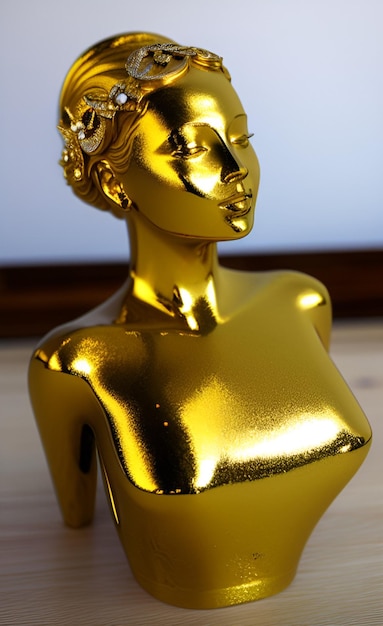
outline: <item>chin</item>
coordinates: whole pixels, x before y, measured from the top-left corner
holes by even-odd
[[[253,217],[248,215],[243,216],[235,218],[228,216],[225,221],[229,226],[231,230],[234,235],[233,239],[244,237],[251,232],[253,225]]]

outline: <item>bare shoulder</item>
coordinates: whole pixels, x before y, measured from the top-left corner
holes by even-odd
[[[242,283],[245,291],[254,295],[258,294],[261,291],[268,289],[279,290],[291,294],[292,298],[302,296],[304,304],[306,308],[313,308],[330,304],[330,299],[329,294],[324,284],[315,278],[307,274],[298,271],[282,270],[275,270],[256,272],[248,272],[225,269],[227,281],[231,283],[231,287]]]
[[[34,362],[39,362],[44,365],[47,369],[51,369],[50,364],[56,359],[63,348],[71,342],[74,334],[76,334],[75,326],[74,322],[70,322],[54,329],[41,339],[34,351],[31,358],[31,364],[32,370]]]
[[[295,311],[312,324],[324,345],[328,350],[330,338],[332,316],[331,301],[327,288],[320,281],[309,275],[297,271],[279,270],[258,272],[233,272],[230,280],[238,292],[238,298],[244,297],[245,292],[251,298],[254,308],[267,297],[267,304],[270,308],[270,312],[275,307],[282,311],[289,312]],[[238,291],[242,283],[242,294]]]
[[[305,317],[311,322],[326,349],[329,349],[332,319],[332,309],[330,296],[326,287],[320,281],[313,277],[303,273],[286,271],[281,273],[280,279],[283,285],[283,293],[287,292],[287,295],[293,299],[295,308]]]

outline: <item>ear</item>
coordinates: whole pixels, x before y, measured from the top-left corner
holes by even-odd
[[[132,202],[125,192],[123,187],[116,177],[112,169],[107,161],[103,160],[96,164],[97,177],[100,187],[107,199],[124,211],[130,210]]]

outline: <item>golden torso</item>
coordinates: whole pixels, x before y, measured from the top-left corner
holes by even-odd
[[[317,281],[301,274],[276,272],[254,275],[228,272],[225,277],[231,315],[215,321],[205,309],[201,314],[203,332],[192,331],[171,317],[155,315],[143,326],[131,319],[139,316],[139,305],[126,299],[124,290],[91,314],[53,332],[37,349],[31,367],[32,397],[46,451],[66,522],[76,527],[91,520],[94,494],[95,464],[90,457],[79,469],[81,428],[88,423],[95,437],[105,484],[117,528],[136,578],[152,595],[181,606],[204,608],[254,600],[280,591],[293,579],[304,544],[320,516],[361,464],[369,448],[370,430],[364,415],[322,345],[328,341],[330,314],[326,291]],[[125,323],[114,323],[124,308]],[[238,290],[248,295],[237,300]]]
[[[253,292],[231,317],[221,323],[213,322],[204,334],[172,327],[171,321],[141,330],[138,323],[98,324],[90,317],[91,325],[55,335],[50,353],[44,356],[48,369],[80,377],[88,382],[107,417],[123,469],[134,485],[148,492],[171,494],[196,493],[215,486],[262,478],[359,447],[366,434],[358,432],[353,416],[360,413],[356,403],[331,361],[321,342],[311,316],[313,311],[325,320],[328,316],[326,297],[316,289],[318,283],[298,274],[273,273],[254,280]],[[39,359],[46,352],[43,346],[39,351]]]

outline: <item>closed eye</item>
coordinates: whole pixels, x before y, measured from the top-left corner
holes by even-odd
[[[195,142],[188,140],[184,135],[184,134],[177,129],[172,132],[168,139],[172,149],[171,153],[173,157],[180,158],[185,160],[199,156],[203,153],[207,151],[207,148]]]
[[[254,133],[250,133],[248,134],[244,134],[234,138],[230,140],[233,145],[245,148],[248,147],[249,143],[249,139],[254,135]]]
[[[197,145],[193,146],[189,146],[183,145],[185,146],[179,146],[172,152],[172,156],[179,157],[177,158],[187,159],[194,158],[198,156],[207,151],[206,147]]]

